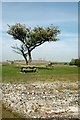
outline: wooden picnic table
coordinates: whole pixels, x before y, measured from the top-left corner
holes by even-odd
[[[21,72],[26,72],[24,73],[29,72],[36,72],[36,67],[34,66],[24,66],[26,67],[21,67]]]

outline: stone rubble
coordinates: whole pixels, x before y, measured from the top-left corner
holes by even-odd
[[[78,96],[78,91],[76,90],[63,89],[61,92],[59,89],[56,88],[64,87],[66,88],[72,86],[78,85],[78,83],[69,83],[65,82],[61,83],[60,82],[46,83],[38,82],[36,83],[16,83],[12,84],[8,83],[9,84],[3,83],[0,87],[0,92],[2,89],[2,98],[3,102],[7,108],[10,108],[13,112],[17,112],[23,115],[24,117],[29,118],[43,118],[60,116],[65,117],[73,117],[78,118],[78,103],[79,105]]]

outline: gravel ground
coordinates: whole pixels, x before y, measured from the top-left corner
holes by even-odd
[[[0,120],[1,120],[2,116],[2,102],[0,100]]]
[[[2,97],[4,105],[9,108],[14,112],[17,112],[23,115],[24,115],[25,118],[45,118],[60,117],[77,118],[78,118],[78,103],[79,105],[78,97],[78,93],[77,86],[78,88],[78,83],[70,83],[65,82],[61,83],[60,82],[46,83],[39,82],[35,83],[27,83],[9,84],[2,84],[0,88],[0,90],[2,90],[3,97]]]

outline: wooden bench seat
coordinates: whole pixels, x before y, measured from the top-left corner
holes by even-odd
[[[36,67],[32,66],[27,66],[29,67],[21,67],[21,72],[26,72],[24,73],[29,72],[36,72]]]

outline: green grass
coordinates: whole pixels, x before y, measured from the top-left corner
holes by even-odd
[[[75,67],[69,66],[56,66],[52,68],[46,68],[45,66],[41,67],[43,66],[37,66],[37,72],[23,73],[20,72],[21,66],[14,65],[10,65],[7,64],[3,65],[2,66],[2,82],[8,82],[12,83],[17,82],[32,82],[41,81],[45,81],[49,82],[50,80],[50,82],[57,81],[77,81],[78,79],[78,68],[74,66]]]

